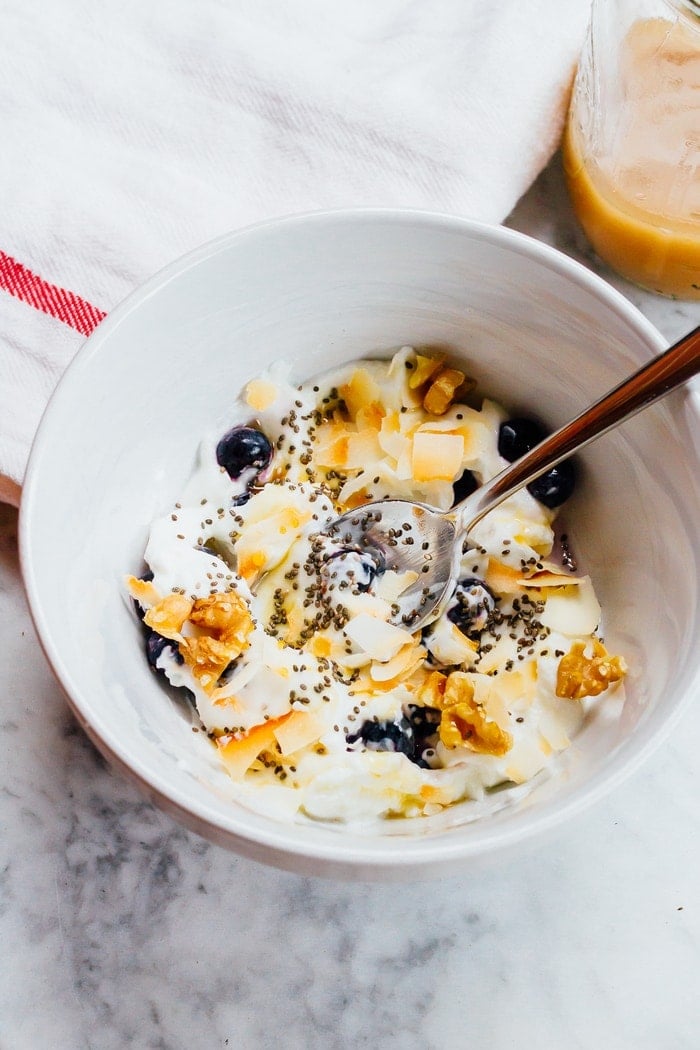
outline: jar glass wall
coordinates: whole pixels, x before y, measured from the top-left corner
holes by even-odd
[[[597,253],[617,272],[650,290],[685,299],[700,299],[700,4],[690,0],[594,0],[587,42],[578,68],[563,145],[566,180],[577,217]]]

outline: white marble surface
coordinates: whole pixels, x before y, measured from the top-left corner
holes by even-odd
[[[460,1048],[567,1050],[695,1050],[700,1044],[700,1003],[697,996],[700,956],[700,815],[697,804],[700,706],[688,710],[674,735],[635,776],[603,802],[507,866],[473,876],[403,886],[353,885],[296,877],[237,858],[181,829],[108,769],[74,723],[36,643],[24,602],[17,563],[14,512],[0,507],[0,637],[2,700],[0,917],[0,1047],[4,1050],[143,1047],[170,1050],[205,1048]],[[633,299],[670,340],[700,322],[700,306],[666,301],[633,289],[591,260],[573,222],[556,159],[516,209],[508,223],[558,246],[595,267]]]

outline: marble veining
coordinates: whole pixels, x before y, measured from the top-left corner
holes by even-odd
[[[537,1048],[541,1050],[698,1050],[700,1010],[697,993],[700,954],[700,814],[697,807],[697,756],[700,749],[700,708],[689,709],[672,736],[630,780],[571,824],[530,845],[516,858],[462,877],[402,886],[351,884],[297,877],[236,857],[183,830],[110,770],[77,727],[36,643],[21,589],[16,550],[16,514],[0,507],[0,652],[2,656],[0,807],[2,826],[0,873],[0,1042],[1,1050],[157,1048],[161,1050],[231,1047],[342,1050],[359,1047],[434,1050]],[[576,255],[622,289],[671,340],[700,321],[700,307],[659,299],[625,285],[591,256],[572,219],[556,159],[516,208],[508,223]]]

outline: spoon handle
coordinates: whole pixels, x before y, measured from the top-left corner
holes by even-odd
[[[467,532],[486,514],[505,499],[571,454],[578,451],[622,422],[667,394],[700,371],[700,326],[623,381],[572,420],[553,433],[454,508],[458,531]]]

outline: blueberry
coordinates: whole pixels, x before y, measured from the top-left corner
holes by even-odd
[[[404,709],[405,716],[411,725],[414,736],[414,756],[412,760],[417,764],[423,767],[427,765],[422,757],[425,750],[435,743],[441,719],[441,713],[438,709],[428,706],[409,704]]]
[[[558,507],[568,499],[574,491],[576,479],[575,467],[572,460],[565,460],[552,468],[527,486],[528,490],[533,497],[546,506],[551,509]]]
[[[447,610],[447,616],[450,621],[455,624],[462,633],[471,638],[477,637],[485,627],[496,605],[495,597],[483,581],[475,577],[468,577],[459,581]]]
[[[469,470],[465,470],[459,479],[454,483],[453,488],[454,497],[453,500],[453,505],[459,503],[470,495],[478,488],[479,484],[474,474]]]
[[[148,662],[152,669],[162,674],[161,669],[157,666],[157,662],[162,653],[167,649],[170,649],[177,662],[182,664],[183,660],[175,642],[162,636],[155,631],[147,628],[145,645]]]
[[[183,660],[175,642],[164,637],[143,623],[145,613],[138,602],[134,599],[134,607],[141,623],[145,639],[145,649],[148,662],[151,668],[158,673],[164,673],[157,666],[157,661],[164,650],[170,648],[177,662],[182,664]],[[152,581],[154,577],[152,571],[146,571],[138,579],[148,582]]]
[[[424,751],[434,743],[442,714],[437,709],[410,704],[406,706],[403,714],[395,721],[365,721],[358,732],[347,736],[348,743],[354,743],[361,740],[367,750],[376,751],[385,751],[404,754],[412,762],[423,768],[428,768],[428,764],[423,757]]]
[[[177,647],[175,642],[162,636],[150,629],[146,628],[145,648],[148,662],[153,671],[167,681],[167,677],[164,671],[157,665],[157,661],[164,651],[169,649],[177,664],[183,664],[184,660]],[[196,700],[195,695],[188,687],[181,686],[176,688],[176,693],[188,701],[196,708]]]
[[[271,462],[273,451],[271,443],[263,432],[253,427],[236,426],[229,431],[218,442],[216,450],[216,458],[219,465],[224,467],[232,480],[237,480],[245,470],[252,468],[257,472],[264,470]]]
[[[164,637],[143,623],[144,611],[135,600],[134,605],[138,616],[142,623],[145,639],[145,648],[148,662],[152,669],[161,673],[156,664],[159,657],[166,648],[170,647],[179,664],[184,661],[178,650],[176,643]],[[154,577],[152,571],[146,571],[138,578],[149,583]]]
[[[524,455],[543,440],[547,432],[535,421],[524,418],[513,418],[501,424],[498,436],[498,453],[509,462],[513,462]]]
[[[502,423],[499,429],[498,446],[499,455],[512,463],[528,452],[547,436],[546,431],[536,422],[523,418],[515,418]],[[570,497],[574,490],[576,478],[575,468],[571,460],[565,460],[528,485],[527,489],[534,498],[551,509],[558,507]]]
[[[367,750],[396,752],[405,754],[410,758],[414,752],[414,736],[412,728],[407,719],[402,718],[397,722],[368,720],[364,722],[358,733],[349,735],[347,739],[350,744],[361,739]]]
[[[361,551],[352,547],[332,553],[328,558],[326,564],[326,573],[339,589],[351,588],[360,592],[367,592],[371,587],[377,575],[381,574],[385,569],[381,553],[377,548],[371,548]]]

